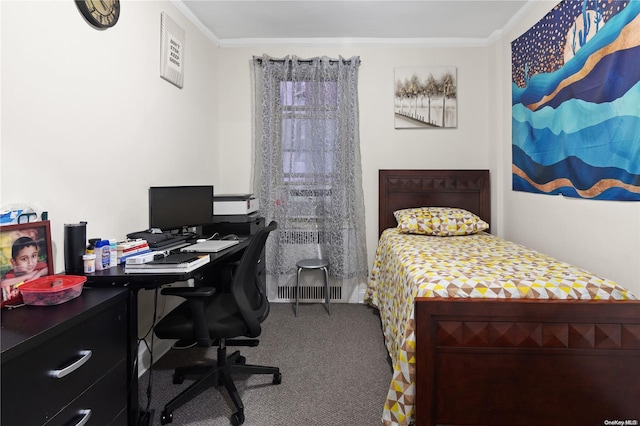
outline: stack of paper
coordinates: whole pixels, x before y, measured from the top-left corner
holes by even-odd
[[[118,263],[125,263],[126,259],[140,254],[152,252],[151,251],[147,241],[143,239],[137,239],[135,240],[129,240],[121,241],[117,243],[117,255]]]

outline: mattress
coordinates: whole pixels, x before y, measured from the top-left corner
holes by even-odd
[[[364,301],[379,309],[386,346],[393,364],[393,375],[383,412],[383,425],[409,425],[413,419],[415,370],[414,301],[416,297],[450,298],[539,299],[624,300],[636,300],[635,296],[614,282],[520,245],[483,232],[461,237],[437,237],[400,233],[395,227],[384,231],[379,241]]]

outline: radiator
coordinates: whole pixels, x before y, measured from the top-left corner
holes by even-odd
[[[315,229],[292,229],[281,231],[280,238],[287,246],[284,250],[294,250],[296,256],[300,259],[321,257],[318,246],[320,244],[342,244],[342,230],[327,232]],[[269,276],[267,280],[267,291],[270,302],[291,302],[296,300],[296,272],[290,275],[277,277]],[[325,301],[325,293],[323,271],[303,271],[300,278],[299,301]],[[346,302],[344,298],[349,296],[343,290],[342,280],[335,280],[329,277],[329,301]]]
[[[323,283],[316,285],[301,285],[299,289],[300,293],[299,298],[301,300],[325,301],[325,288]],[[277,299],[283,301],[294,301],[296,297],[296,289],[295,284],[291,286],[277,286]],[[329,285],[329,299],[332,301],[342,301],[342,286],[335,286]]]
[[[295,229],[293,230],[287,230],[279,234],[282,242],[289,245],[303,246],[308,245],[313,252],[317,252],[317,244],[342,244],[342,230],[332,231],[328,231],[313,229],[303,230],[305,229]],[[300,250],[300,247],[295,248]]]

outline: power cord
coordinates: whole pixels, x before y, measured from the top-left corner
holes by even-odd
[[[147,402],[145,410],[141,412],[138,418],[138,425],[147,425],[151,424],[152,416],[150,409],[152,398],[153,368],[153,354],[154,334],[153,332],[155,328],[157,315],[159,289],[157,286],[154,290],[154,302],[153,319],[152,324],[145,334],[142,338],[138,338],[136,350],[136,358],[135,362],[137,367],[138,358],[137,355],[139,351],[140,344],[143,342],[150,355],[149,376],[146,394],[147,398]],[[151,334],[151,344],[150,346],[146,339]],[[138,369],[134,368],[134,373]]]

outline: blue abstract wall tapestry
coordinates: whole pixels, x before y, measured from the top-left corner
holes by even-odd
[[[605,0],[566,0],[561,2],[539,22],[512,43],[512,177],[514,190],[589,199],[640,201],[640,0],[627,1]]]

